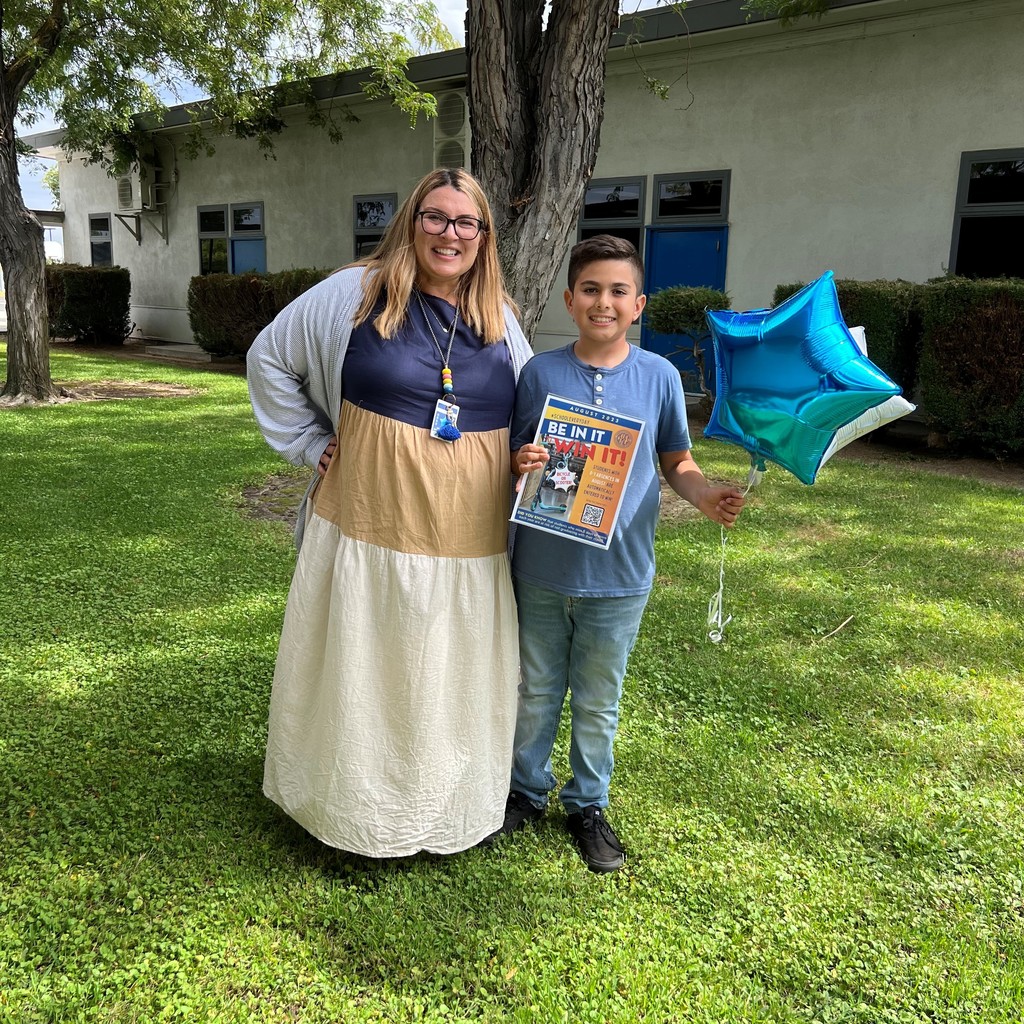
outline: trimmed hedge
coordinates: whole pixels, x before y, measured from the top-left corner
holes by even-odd
[[[708,330],[705,314],[706,309],[730,309],[730,298],[726,292],[706,287],[673,286],[659,291],[649,297],[644,312],[649,328],[659,334],[695,334],[706,335]]]
[[[697,382],[706,399],[710,399],[711,393],[706,383],[707,361],[711,360],[711,372],[714,373],[713,354],[705,312],[709,309],[721,310],[730,308],[731,300],[726,292],[704,286],[673,286],[649,295],[644,311],[647,326],[656,333],[666,335],[682,335],[679,351],[692,355],[697,374],[683,373],[684,383],[692,376],[697,377]]]
[[[302,293],[329,276],[333,271],[319,268],[301,268],[270,274],[215,274],[192,277],[189,286],[187,300],[189,320],[196,344],[214,355],[244,355],[262,328],[272,321],[277,313]]]
[[[973,445],[995,455],[1024,454],[1024,279],[976,280],[949,278],[923,286],[923,344],[920,371],[923,408],[932,427],[958,446]]]
[[[122,345],[133,329],[130,317],[130,272],[123,267],[97,267],[63,263],[53,263],[46,266],[46,286],[50,336],[73,339],[76,344],[101,346]]]
[[[863,325],[867,338],[869,358],[904,390],[906,397],[914,395],[917,385],[917,370],[920,356],[921,312],[919,301],[921,286],[902,280],[878,281],[835,280],[836,287],[844,320],[848,326]],[[778,305],[802,288],[804,284],[784,284],[774,289],[773,306]]]

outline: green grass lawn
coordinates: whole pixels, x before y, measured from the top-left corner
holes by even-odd
[[[725,643],[706,640],[706,602],[718,587],[719,529],[706,521],[664,528],[659,541],[659,579],[627,679],[610,814],[631,856],[615,876],[591,875],[571,849],[556,809],[538,829],[458,856],[372,863],[321,847],[261,796],[263,742],[274,656],[294,556],[286,527],[241,516],[239,491],[284,466],[256,434],[242,377],[54,351],[55,379],[164,379],[201,389],[196,397],[77,403],[0,414],[0,1022],[214,1022],[509,1021],[524,1022],[1020,1022],[1024,1009],[1024,764],[1021,668],[1024,663],[1024,515],[1021,491],[931,474],[899,462],[875,467],[836,458],[809,488],[773,467],[727,545]],[[699,440],[696,455],[710,476],[743,478],[748,457],[737,448]],[[563,735],[555,771],[566,775]]]

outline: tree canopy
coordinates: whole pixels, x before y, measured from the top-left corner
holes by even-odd
[[[16,122],[32,127],[45,109],[64,127],[63,147],[119,169],[136,160],[140,119],[160,117],[166,98],[180,99],[183,86],[197,90],[209,99],[189,108],[193,123],[192,149],[209,148],[217,130],[268,145],[281,126],[279,107],[305,101],[310,118],[336,137],[341,132],[332,110],[315,104],[308,83],[311,78],[356,67],[372,69],[367,91],[388,95],[411,116],[434,109],[432,96],[417,90],[405,74],[406,60],[419,50],[446,48],[455,44],[430,0],[203,0],[165,0],[158,4],[133,0],[8,0],[0,4],[0,263],[6,279],[9,327],[7,379],[2,392],[8,401],[45,400],[55,397],[49,370],[42,232],[35,217],[25,207],[18,178]]]
[[[0,261],[7,278],[9,315],[8,376],[3,395],[45,399],[52,396],[47,349],[42,237],[37,221],[25,208],[18,183],[15,118],[30,126],[48,109],[64,127],[63,147],[117,168],[137,158],[138,129],[165,110],[164,97],[180,99],[183,84],[209,98],[190,107],[192,152],[212,147],[218,129],[269,147],[283,124],[279,109],[304,102],[309,118],[337,140],[343,131],[345,114],[314,100],[310,79],[354,67],[371,69],[367,92],[389,96],[411,115],[434,112],[433,97],[417,89],[405,74],[405,62],[417,50],[443,49],[455,45],[430,0],[209,0],[169,0],[157,5],[131,0],[10,0],[0,4]],[[605,59],[619,16],[619,0],[467,0],[468,89],[473,131],[473,166],[494,202],[502,256],[511,289],[523,308],[524,327],[532,333],[568,245],[596,158],[603,114]],[[748,0],[747,9],[789,19],[825,13],[830,0]]]
[[[1,7],[6,86],[15,100],[21,120],[29,127],[45,109],[64,127],[64,148],[104,159],[111,139],[130,137],[141,114],[154,118],[165,109],[165,99],[181,102],[184,88],[207,99],[191,109],[195,120],[266,142],[277,126],[276,111],[283,103],[302,98],[310,78],[352,68],[371,68],[374,77],[368,88],[388,92],[409,115],[432,109],[431,97],[417,90],[404,74],[406,61],[415,53],[455,45],[430,0],[204,0],[167,0],[158,4],[88,0],[21,0]]]

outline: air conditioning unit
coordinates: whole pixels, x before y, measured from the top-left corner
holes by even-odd
[[[117,199],[117,212],[121,214],[137,214],[154,208],[153,196],[154,198],[153,186],[155,179],[155,170],[151,165],[141,164],[138,169],[116,177]]]
[[[448,91],[437,95],[437,115],[433,122],[434,130],[434,144],[434,167],[467,168],[470,161],[470,134],[468,104],[464,91]]]

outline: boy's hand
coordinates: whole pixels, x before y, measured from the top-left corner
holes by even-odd
[[[525,444],[518,450],[512,453],[512,475],[520,476],[540,468],[549,460],[549,453],[546,447],[534,444]]]
[[[735,523],[745,504],[745,498],[742,491],[732,486],[716,486],[708,485],[699,496],[696,503],[697,507],[707,518],[722,525],[727,528],[731,528]]]
[[[710,520],[728,528],[734,525],[745,503],[745,497],[741,490],[731,485],[712,485],[708,483],[688,450],[659,453],[659,462],[666,480],[675,492],[692,504]]]

